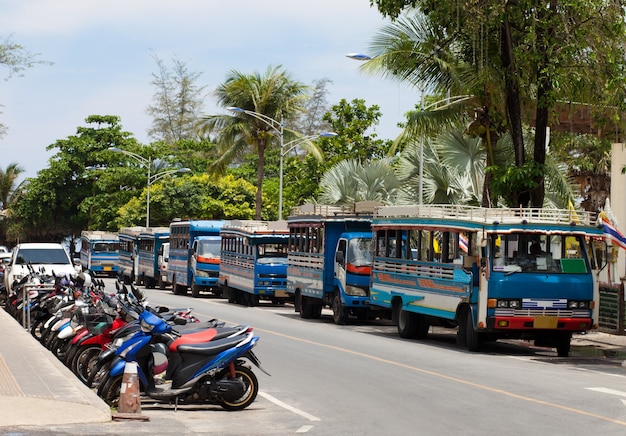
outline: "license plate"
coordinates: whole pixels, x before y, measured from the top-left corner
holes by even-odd
[[[539,329],[556,329],[558,324],[558,317],[552,316],[535,316],[533,323],[533,327]]]
[[[275,297],[288,297],[289,294],[285,291],[281,290],[276,290],[274,294]]]
[[[112,271],[112,267],[108,266],[106,266],[102,269],[105,271]]]

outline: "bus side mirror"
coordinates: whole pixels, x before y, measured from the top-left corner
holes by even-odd
[[[337,251],[335,257],[335,261],[338,263],[343,264],[345,259],[344,254],[342,251]]]

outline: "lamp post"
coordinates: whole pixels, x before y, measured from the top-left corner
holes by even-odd
[[[281,145],[280,153],[279,176],[279,220],[282,220],[283,179],[283,174],[284,158],[286,155],[300,144],[305,142],[309,140],[316,139],[322,137],[334,137],[338,134],[334,132],[324,132],[314,135],[310,135],[298,138]]]
[[[187,173],[192,171],[188,168],[181,168],[162,171],[155,174],[151,174],[152,159],[144,157],[135,153],[115,147],[109,147],[108,150],[124,154],[138,161],[147,171],[147,189],[146,212],[146,228],[150,227],[150,188],[153,183],[168,175],[179,173]]]

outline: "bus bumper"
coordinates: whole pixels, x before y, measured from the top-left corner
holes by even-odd
[[[573,332],[590,330],[593,326],[592,318],[567,318],[551,316],[535,316],[533,317],[494,317],[488,318],[487,323],[488,330],[494,331],[519,330],[550,330],[569,331]]]

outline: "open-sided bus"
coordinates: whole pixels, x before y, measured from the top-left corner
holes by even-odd
[[[230,303],[238,303],[250,306],[256,306],[260,299],[269,300],[274,304],[283,303],[288,299],[286,283],[287,277],[287,246],[289,235],[286,221],[276,221],[272,222],[249,220],[245,221],[234,220],[226,222],[221,231],[222,245],[221,252],[219,282],[223,289],[223,296],[228,298]]]
[[[161,252],[162,245],[169,241],[169,227],[149,227],[138,235],[138,280],[147,288],[155,288],[157,283],[161,289],[162,281],[159,260],[159,256]]]
[[[595,225],[593,214],[564,210],[536,209],[486,208],[444,205],[423,205],[419,206],[384,206],[376,210],[372,224],[375,242],[370,292],[371,304],[391,309],[401,337],[425,338],[431,325],[458,327],[457,343],[477,352],[485,340],[508,338],[534,340],[537,345],[556,348],[559,356],[568,356],[572,333],[597,328],[599,301],[598,273],[606,264],[606,245],[602,239],[603,231]]]
[[[81,268],[89,270],[96,275],[108,275],[115,276],[118,270],[119,240],[117,234],[112,232],[98,231],[89,231],[85,230],[81,232],[80,245],[80,256]]]

